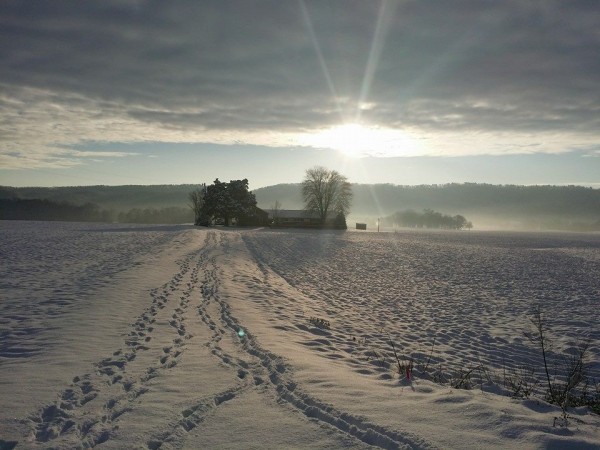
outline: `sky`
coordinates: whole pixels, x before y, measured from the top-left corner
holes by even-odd
[[[600,187],[600,9],[596,0],[508,0],[370,1],[346,0],[232,1],[222,0],[158,1],[124,0],[35,2],[2,0],[0,10],[0,186],[41,186],[197,183],[248,178],[252,189],[279,183],[301,182],[306,169],[320,164],[339,171],[356,183],[431,184],[454,182],[483,182],[497,184],[570,184]]]

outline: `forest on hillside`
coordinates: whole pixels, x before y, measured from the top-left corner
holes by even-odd
[[[92,186],[44,187],[28,187],[20,188],[0,186],[0,220],[50,220],[155,224],[160,223],[166,224],[193,223],[193,212],[189,206],[188,194],[200,185],[139,185],[107,186]]]
[[[389,184],[354,184],[352,188],[354,196],[351,209],[350,220],[374,223],[379,218],[407,210],[422,211],[429,209],[453,216],[457,214],[468,216],[475,228],[532,229],[558,229],[583,231],[600,230],[600,189],[577,186],[539,186],[499,185],[468,183],[455,184],[405,186]],[[299,184],[282,184],[255,190],[259,207],[268,208],[277,201],[286,209],[302,208],[302,202]]]
[[[581,216],[598,217],[600,213],[600,190],[577,186],[538,186],[498,185],[467,183],[459,184],[403,186],[388,184],[353,184],[352,189],[354,194],[352,211],[356,214],[377,215],[391,213],[401,209],[436,209],[450,213],[449,209],[514,213],[523,212],[549,214],[560,214],[565,213]],[[281,184],[254,190],[260,207],[266,207],[277,200],[287,208],[301,208],[302,202],[299,184]]]
[[[90,202],[80,205],[67,202],[58,202],[46,199],[32,199],[0,198],[0,220],[25,220],[48,221],[60,221],[121,223],[156,224],[177,224],[193,222],[193,213],[190,208],[182,207],[144,208],[132,208],[126,211],[118,212],[112,209],[102,209],[96,204]]]
[[[60,203],[66,202],[78,205],[93,203],[103,209],[113,210],[117,213],[124,212],[134,208],[187,207],[189,192],[201,186],[197,185],[182,184],[184,185],[133,185],[111,186],[100,185],[90,186],[44,187],[14,187],[0,186],[0,199],[14,198],[25,199],[45,199]]]
[[[463,215],[473,222],[474,228],[541,229],[559,229],[584,231],[600,230],[600,190],[578,186],[529,186],[464,183],[460,184],[406,186],[387,184],[352,184],[353,197],[349,221],[374,222],[379,218],[407,210],[422,211],[429,209],[452,216]],[[170,223],[193,222],[193,216],[187,195],[201,185],[183,185],[155,185],[48,187],[0,187],[0,199],[9,200],[39,199],[81,207],[87,204],[88,211],[95,211],[92,215],[115,221],[126,221],[148,223]],[[282,209],[303,209],[300,184],[280,184],[253,190],[260,208],[269,209],[278,201]]]

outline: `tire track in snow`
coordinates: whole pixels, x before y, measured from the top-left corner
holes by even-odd
[[[186,434],[192,431],[199,425],[219,406],[234,399],[242,392],[248,389],[247,384],[242,384],[215,394],[204,397],[198,400],[191,406],[181,411],[180,416],[177,420],[171,423],[167,431],[162,432],[155,436],[146,443],[149,450],[157,450],[165,443],[176,446],[185,439]]]
[[[339,410],[305,393],[293,382],[289,367],[282,358],[261,347],[250,331],[246,330],[232,314],[228,303],[219,296],[218,266],[216,256],[207,260],[203,268],[206,279],[201,289],[202,300],[198,308],[199,315],[203,321],[212,331],[211,340],[208,344],[213,354],[224,364],[237,369],[242,384],[208,398],[202,398],[192,407],[180,412],[181,418],[170,426],[169,430],[158,435],[146,443],[149,449],[156,450],[165,442],[176,445],[184,439],[186,433],[192,430],[202,422],[220,405],[237,397],[255,386],[259,386],[274,393],[279,401],[297,410],[313,421],[332,428],[347,436],[351,436],[367,444],[384,449],[415,448],[434,448],[431,444],[419,437],[408,433],[403,433],[372,423],[367,420]],[[226,331],[237,338],[238,348],[256,362],[249,362],[233,357],[222,350],[219,343]],[[229,238],[225,233],[220,233],[219,246],[225,254],[229,251]],[[214,302],[219,308],[219,318],[215,320],[207,311],[209,305]],[[244,330],[243,336],[238,335],[238,330]],[[216,240],[211,237],[211,243],[216,246]]]
[[[216,257],[214,255],[209,258],[203,258],[198,267],[203,276],[200,285],[201,298],[197,310],[198,315],[203,323],[210,331],[210,339],[205,345],[211,352],[225,367],[237,369],[237,374],[240,381],[234,386],[218,393],[206,396],[194,401],[193,405],[181,411],[178,418],[170,423],[165,431],[159,433],[151,438],[146,444],[148,449],[157,450],[165,443],[169,443],[171,446],[181,444],[187,434],[203,422],[221,405],[234,399],[251,388],[254,384],[262,384],[262,379],[247,377],[249,369],[253,364],[231,355],[222,349],[220,344],[227,331],[225,323],[217,318],[213,318],[209,311],[209,307],[217,303],[217,295],[218,285]],[[212,230],[207,236],[204,247],[208,252],[220,247],[221,243],[217,241],[217,234]]]

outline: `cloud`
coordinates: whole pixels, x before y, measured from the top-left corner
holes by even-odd
[[[60,153],[62,148],[91,140],[119,142],[144,141],[246,143],[274,146],[296,144],[294,136],[357,121],[397,130],[408,130],[438,143],[434,153],[454,150],[443,146],[441,137],[452,132],[503,140],[499,146],[513,152],[527,145],[549,151],[539,136],[553,136],[570,148],[597,143],[600,115],[600,34],[597,30],[600,14],[595,1],[527,1],[483,2],[474,0],[427,2],[413,0],[373,2],[350,0],[326,2],[234,1],[221,0],[162,2],[141,1],[41,2],[4,1],[0,3],[0,40],[11,44],[1,46],[0,163],[4,168],[15,164],[17,153],[52,165],[62,158],[71,161],[85,155]],[[488,140],[476,151],[485,152],[495,144]]]

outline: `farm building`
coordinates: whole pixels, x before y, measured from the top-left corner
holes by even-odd
[[[344,226],[340,226],[339,220],[336,214],[332,212],[328,213],[324,224],[322,224],[319,215],[313,212],[302,210],[287,210],[283,209],[277,210],[271,209],[267,210],[269,217],[269,223],[274,227],[314,228],[318,228],[322,227],[327,228],[346,228],[344,219]]]

